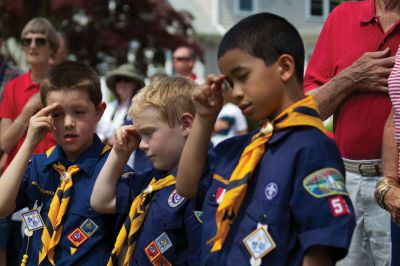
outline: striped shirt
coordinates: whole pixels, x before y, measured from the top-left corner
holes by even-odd
[[[388,83],[389,85],[389,93],[392,103],[394,110],[395,137],[398,148],[399,151],[400,149],[400,47],[397,52],[396,57],[395,65],[389,77]],[[399,154],[398,167],[398,172],[400,177],[400,152]]]

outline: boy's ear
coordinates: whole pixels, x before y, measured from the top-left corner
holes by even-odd
[[[101,118],[106,108],[106,104],[105,102],[101,102],[96,108],[96,123],[97,121],[98,123]]]
[[[191,130],[193,124],[194,116],[191,114],[186,112],[181,115],[181,123],[183,130],[185,136],[188,136]]]
[[[278,59],[278,69],[280,77],[283,82],[288,82],[293,76],[295,72],[295,63],[294,58],[290,55],[286,54],[282,54]]]

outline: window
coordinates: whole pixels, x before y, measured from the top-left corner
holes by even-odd
[[[342,0],[306,0],[306,13],[308,18],[311,18],[322,19],[326,18],[333,9],[342,2],[344,1]]]
[[[258,0],[235,0],[235,13],[241,15],[249,15],[247,14],[252,13],[256,12],[256,1]]]
[[[254,10],[253,4],[253,0],[240,0],[238,1],[239,6],[239,10],[242,11],[246,12],[250,12]]]

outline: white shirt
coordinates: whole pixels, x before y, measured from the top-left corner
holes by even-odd
[[[229,122],[230,127],[226,130],[215,133],[211,138],[211,141],[213,144],[215,146],[222,141],[228,138],[235,136],[238,131],[247,130],[247,122],[239,107],[231,103],[226,103],[223,107],[218,115],[217,120],[223,119]]]
[[[118,102],[119,101],[115,100],[108,104],[106,109],[102,117],[97,126],[97,134],[99,135],[100,139],[104,141],[106,139],[112,136],[117,128],[123,125],[125,121],[128,117],[128,113],[130,105],[131,100],[129,99],[122,104],[118,106]]]

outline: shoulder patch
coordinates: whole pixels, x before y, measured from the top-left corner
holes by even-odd
[[[337,169],[331,168],[324,168],[319,170],[312,173],[306,177],[305,177],[303,181],[303,185],[307,192],[314,197],[319,198],[325,197],[333,195],[348,195],[345,185],[344,179],[341,173]]]

